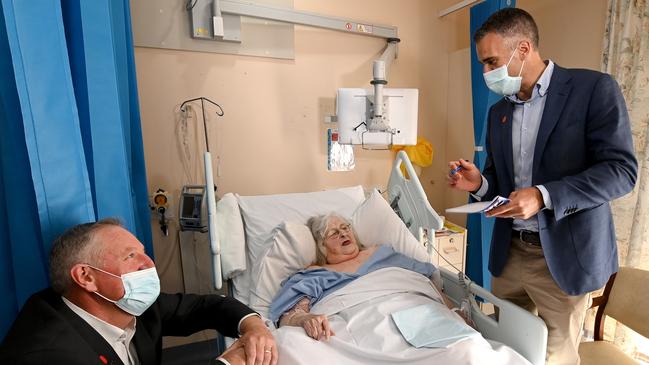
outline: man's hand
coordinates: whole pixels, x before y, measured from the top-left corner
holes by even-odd
[[[447,176],[447,181],[450,187],[463,191],[474,192],[478,190],[482,183],[482,178],[479,170],[472,162],[461,159],[456,161],[450,161],[449,166],[450,170]]]
[[[306,313],[308,314],[302,314],[297,321],[301,327],[303,327],[308,336],[318,340],[324,339],[329,340],[329,338],[335,334],[332,329],[331,329],[326,315],[321,315]]]
[[[276,365],[278,360],[278,353],[273,335],[258,316],[251,316],[242,321],[240,330],[242,335],[237,342],[241,342],[245,352],[246,360],[245,365]]]
[[[487,217],[527,219],[537,214],[544,206],[543,197],[539,189],[535,187],[530,187],[512,192],[509,197],[510,201],[509,203],[486,212]]]

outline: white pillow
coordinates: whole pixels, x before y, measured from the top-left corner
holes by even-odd
[[[254,286],[250,281],[250,273],[261,259],[271,243],[272,231],[278,225],[286,221],[305,223],[312,216],[328,213],[334,211],[348,218],[363,201],[365,197],[362,186],[357,186],[318,192],[267,195],[255,196],[237,196],[241,214],[244,223],[247,252],[247,264],[249,269],[241,275],[235,277],[235,286],[244,287],[249,284],[252,290]],[[249,298],[243,297],[237,297],[245,303],[249,304]]]
[[[429,262],[429,257],[425,248],[412,234],[400,218],[394,212],[390,206],[377,190],[374,190],[366,200],[357,208],[352,217],[352,223],[353,227],[356,232],[361,243],[366,246],[379,245],[388,245],[393,247],[395,251],[420,261],[425,262]]]
[[[270,304],[279,290],[282,282],[291,275],[315,262],[316,255],[315,248],[315,241],[309,228],[303,224],[286,222],[281,224],[273,230],[273,234],[268,243],[269,247],[259,264],[253,267],[251,275],[252,285],[250,293],[250,307],[267,318]]]

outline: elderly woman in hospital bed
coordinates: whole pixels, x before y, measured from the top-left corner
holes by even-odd
[[[421,262],[396,252],[389,246],[372,246],[366,247],[361,244],[350,221],[334,213],[329,214],[313,217],[307,223],[314,237],[316,246],[316,262],[305,270],[298,272],[287,281],[271,306],[271,319],[279,318],[279,326],[290,326],[303,327],[308,336],[317,340],[330,338],[334,334],[326,315],[310,313],[310,306],[328,294],[346,285],[358,277],[376,270],[388,267],[396,267],[414,272],[431,278],[437,269],[430,263]],[[475,332],[468,328],[464,329],[458,324],[459,334],[471,335]],[[449,309],[451,305],[438,287],[434,287]]]
[[[526,359],[511,348],[485,339],[444,304],[444,296],[431,282],[431,277],[439,278],[440,271],[430,264],[427,251],[378,191],[373,190],[367,198],[360,186],[333,192],[308,193],[318,197],[307,202],[291,203],[291,199],[305,199],[302,194],[282,196],[239,197],[232,210],[242,215],[238,220],[245,223],[245,241],[248,269],[233,278],[234,293],[248,302],[251,307],[269,320],[267,324],[276,327],[274,334],[278,348],[280,365],[309,364],[397,364],[422,365],[436,363],[530,365]],[[307,220],[333,211],[339,214]],[[230,242],[243,235],[227,235]]]
[[[364,242],[360,242],[350,221],[336,214],[312,217],[307,223],[315,242],[315,263],[287,278],[269,308],[269,320],[280,325],[275,334],[280,351],[280,364],[329,363],[362,364],[425,364],[440,363],[463,364],[529,364],[524,358],[509,348],[488,342],[459,316],[450,309],[444,296],[433,282],[439,270],[430,263],[417,260],[399,251],[407,251],[397,245],[393,246],[386,242]]]

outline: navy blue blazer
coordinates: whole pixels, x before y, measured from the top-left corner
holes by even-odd
[[[47,364],[86,365],[90,364],[103,365],[124,365],[107,341],[86,322],[69,308],[53,290],[47,289],[31,296],[21,310],[16,320],[0,347],[0,364],[28,365]],[[215,329],[226,336],[238,337],[238,326],[240,319],[254,311],[233,298],[214,295],[171,294],[161,293],[156,302],[137,319],[136,330],[133,341],[141,365],[161,364],[162,336],[187,336],[195,332],[206,329]]]
[[[590,70],[561,68],[556,64],[551,79],[535,146],[532,175],[533,185],[544,185],[549,192],[553,209],[543,209],[537,214],[542,247],[551,274],[562,290],[571,295],[581,294],[601,288],[618,268],[616,239],[609,202],[630,192],[636,183],[637,165],[626,105],[618,85],[610,75]],[[483,200],[499,195],[506,197],[514,190],[514,178],[512,140],[512,117],[514,105],[505,97],[490,108],[486,144],[488,156],[483,173],[489,184],[489,188]],[[494,277],[501,274],[508,259],[513,219],[496,218],[489,257],[489,268]]]

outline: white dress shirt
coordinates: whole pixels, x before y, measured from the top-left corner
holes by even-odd
[[[135,333],[136,327],[136,318],[134,318],[127,328],[123,330],[96,317],[79,307],[62,296],[64,303],[74,312],[84,320],[108,342],[125,365],[138,365],[139,361],[132,339]]]

